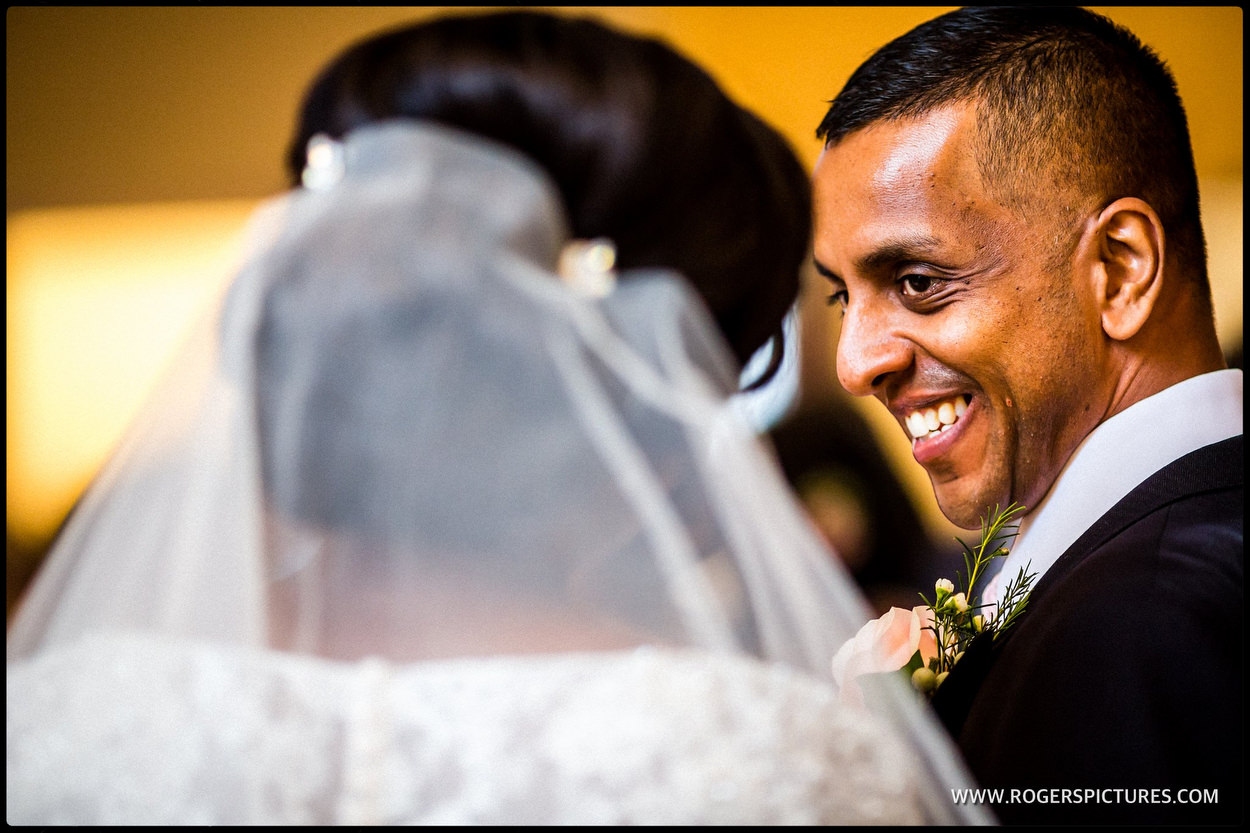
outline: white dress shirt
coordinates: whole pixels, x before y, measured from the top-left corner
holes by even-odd
[[[1241,369],[1223,369],[1187,379],[1134,404],[1098,425],[1077,447],[1044,499],[1021,521],[1019,534],[981,601],[995,603],[1022,566],[1037,574],[1033,586],[1080,535],[1133,489],[1168,464],[1197,449],[1243,433],[1243,374]]]

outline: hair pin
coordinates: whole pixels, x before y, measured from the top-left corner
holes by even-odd
[[[342,143],[331,138],[323,133],[318,133],[309,139],[306,151],[306,164],[301,175],[301,180],[304,186],[312,190],[327,190],[339,182],[345,173],[345,156]]]
[[[602,237],[589,240],[573,240],[566,244],[561,253],[558,266],[558,274],[564,282],[579,292],[595,297],[603,297],[612,292],[616,283],[616,248],[611,240]]]

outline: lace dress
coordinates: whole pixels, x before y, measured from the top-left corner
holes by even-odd
[[[901,824],[923,822],[908,755],[865,714],[840,707],[826,685],[786,668],[739,657],[646,648],[622,652],[463,659],[395,666],[375,659],[347,664],[298,655],[135,637],[94,638],[9,665],[7,677],[7,819],[10,824]]]

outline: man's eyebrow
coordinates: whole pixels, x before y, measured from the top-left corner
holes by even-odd
[[[824,277],[832,281],[841,281],[840,277],[818,260],[813,257],[813,264],[816,271]]]
[[[899,238],[885,241],[872,251],[855,260],[856,271],[869,272],[900,261],[905,261],[927,256],[941,247],[941,240],[927,235],[920,235],[913,237]],[[817,259],[813,258],[814,267],[818,273],[829,280],[841,282],[841,277]]]
[[[920,235],[913,237],[899,238],[883,242],[872,251],[855,260],[857,269],[864,271],[870,271],[894,263],[923,257],[940,248],[941,242],[936,238],[926,235]]]

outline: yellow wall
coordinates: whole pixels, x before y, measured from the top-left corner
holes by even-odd
[[[169,8],[10,8],[7,13],[8,210],[51,205],[262,196],[283,186],[280,163],[300,94],[316,70],[346,44],[379,29],[439,13],[438,7],[191,7]],[[813,133],[826,105],[860,61],[889,39],[951,7],[595,7],[583,10],[630,29],[663,37],[706,66],[731,93],[786,132],[809,164],[819,150]],[[1242,13],[1239,7],[1111,7],[1100,9],[1133,29],[1172,65],[1189,111],[1199,169],[1204,176],[1240,176],[1242,124]]]
[[[433,7],[300,7],[58,8],[8,8],[6,19],[8,278],[7,517],[11,533],[27,548],[46,538],[98,464],[197,307],[219,283],[232,236],[255,201],[283,188],[281,160],[300,94],[318,67],[348,43],[384,27],[437,14]],[[784,131],[810,168],[820,148],[813,134],[827,104],[860,61],[889,39],[951,7],[591,7],[583,10],[631,30],[662,36],[708,68],[730,93]],[[1099,9],[1133,29],[1171,64],[1187,104],[1208,217],[1222,332],[1229,339],[1241,333],[1242,13],[1239,7],[1111,7]],[[927,483],[908,456],[898,427],[872,407],[869,412],[928,517],[938,525]],[[806,312],[809,368],[821,385],[832,379],[832,322],[821,306]]]

